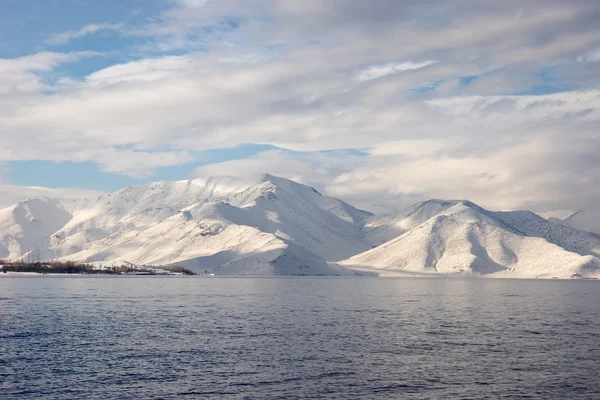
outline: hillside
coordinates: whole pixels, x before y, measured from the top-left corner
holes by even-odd
[[[577,276],[595,277],[600,275],[600,240],[598,236],[551,223],[530,212],[490,212],[468,201],[446,202],[451,207],[439,207],[440,212],[397,237],[375,248],[352,257],[339,264],[353,269],[376,272],[381,275],[407,275],[463,274],[483,276],[516,277],[567,278]]]
[[[448,201],[434,199],[421,202],[408,207],[399,213],[395,214],[374,215],[367,220],[364,229],[365,237],[370,244],[377,246],[401,235],[419,225],[438,214],[457,204],[460,201]]]
[[[97,198],[63,204],[59,200],[31,199],[3,211],[0,258],[18,258],[40,248],[41,259],[58,259],[71,261],[108,262],[114,259],[122,259],[132,263],[162,265],[180,264],[202,272],[271,275],[336,275],[353,273],[327,262],[341,260],[371,247],[363,240],[362,227],[370,214],[356,209],[342,201],[323,196],[312,188],[266,174],[259,182],[249,182],[230,177],[223,177],[174,182],[161,182],[127,188]]]
[[[31,259],[88,262],[98,265],[113,265],[118,262],[142,265],[180,265],[199,273],[222,275],[317,275],[462,274],[482,276],[541,277],[594,277],[598,275],[600,251],[600,235],[572,228],[566,224],[550,222],[528,211],[496,212],[486,210],[468,201],[450,200],[430,200],[418,203],[397,214],[375,215],[359,210],[340,200],[322,195],[313,188],[271,175],[266,175],[253,181],[230,177],[219,177],[172,182],[165,181],[125,188],[116,192],[85,200],[30,199],[0,210],[0,259]]]
[[[578,230],[600,234],[600,213],[591,213],[579,210],[559,210],[549,212],[539,213],[539,215],[549,221],[560,225],[564,225]]]

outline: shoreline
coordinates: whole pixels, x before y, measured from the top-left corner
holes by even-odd
[[[81,276],[90,277],[94,276],[105,277],[110,276],[119,277],[123,277],[130,276],[128,277],[141,276],[155,276],[159,277],[164,276],[191,276],[183,273],[163,273],[161,272],[153,274],[137,273],[139,274],[117,273],[105,273],[101,272],[95,273],[57,273],[51,272],[47,273],[35,272],[22,272],[8,271],[6,272],[0,271],[0,278],[4,276],[8,277],[11,276],[77,276]]]
[[[131,264],[115,265],[108,267],[104,265],[100,266],[87,263],[63,262],[38,262],[34,263],[12,262],[0,262],[0,276],[5,275],[92,275],[107,275],[130,276],[182,275],[196,275],[193,271],[179,266],[144,266]]]
[[[442,274],[436,275],[400,274],[392,274],[376,276],[372,275],[366,276],[346,276],[334,275],[330,276],[318,275],[272,275],[262,276],[240,275],[221,275],[219,276],[200,274],[189,275],[191,274],[169,272],[165,273],[161,272],[152,274],[140,273],[58,273],[18,272],[10,271],[5,273],[0,270],[0,278],[5,277],[104,277],[162,277],[185,276],[192,276],[204,278],[239,279],[271,279],[286,278],[313,279],[317,278],[326,279],[371,279],[392,280],[396,279],[409,280],[414,279],[441,280],[499,280],[522,281],[532,280],[543,281],[600,281],[600,279],[595,277],[573,277],[569,278],[547,277],[526,277],[494,276],[452,275],[446,275]]]

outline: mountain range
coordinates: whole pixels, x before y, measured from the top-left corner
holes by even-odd
[[[592,232],[600,234],[600,213],[591,213],[580,210],[557,210],[559,211],[554,211],[539,213],[539,215],[551,222],[571,227],[580,230]]]
[[[390,276],[457,275],[526,278],[545,278],[600,277],[600,235],[587,219],[580,220],[564,213],[540,216],[528,211],[495,212],[487,210],[467,200],[431,200],[418,203],[397,214],[377,215],[356,208],[341,200],[322,195],[313,188],[277,176],[265,175],[258,180],[250,180],[233,177],[219,177],[171,182],[167,181],[129,187],[94,198],[73,200],[42,198],[29,199],[0,210],[0,259],[28,259],[78,261],[107,265],[122,263],[145,265],[181,265],[200,273],[263,276],[286,275],[367,275]]]

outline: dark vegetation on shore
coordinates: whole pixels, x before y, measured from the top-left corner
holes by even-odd
[[[44,274],[98,274],[109,275],[132,274],[131,273],[153,275],[163,271],[167,271],[187,275],[196,275],[191,270],[178,266],[154,268],[138,268],[127,265],[115,266],[103,269],[99,269],[89,264],[72,262],[60,262],[56,261],[48,262],[37,262],[31,263],[19,261],[11,262],[0,260],[0,268],[3,273],[12,272],[24,272]]]

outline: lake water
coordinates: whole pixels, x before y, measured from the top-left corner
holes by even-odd
[[[370,399],[495,398],[600,399],[600,282],[589,281],[458,279],[295,278],[110,277],[54,277],[0,277],[0,399],[141,399],[199,398],[256,399]]]

